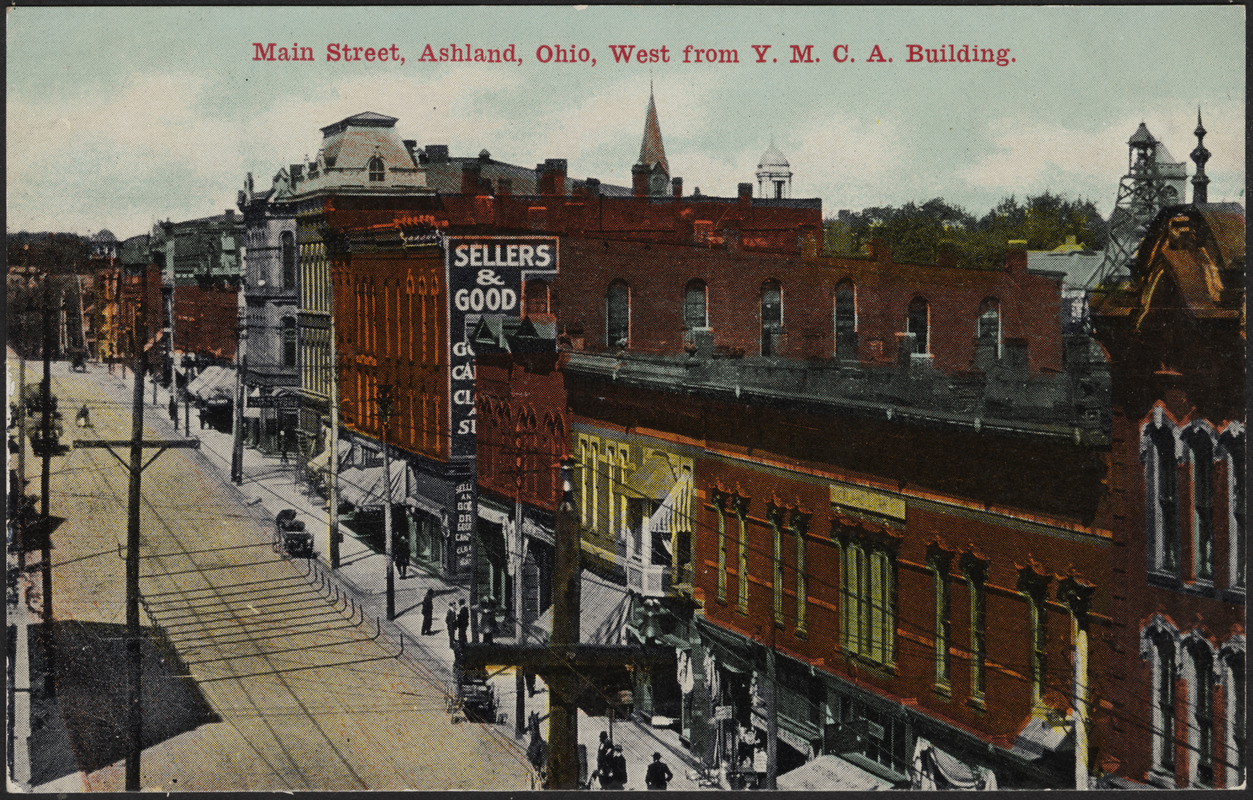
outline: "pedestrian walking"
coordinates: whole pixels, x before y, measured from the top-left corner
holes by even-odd
[[[432,623],[434,596],[433,589],[428,588],[421,604],[422,621],[421,635],[432,635]]]
[[[459,644],[464,646],[467,642],[467,637],[470,621],[470,613],[467,601],[463,599],[460,602],[460,607],[457,613],[456,620],[457,633]]]
[[[170,418],[176,428],[178,423],[178,407],[176,397],[172,386],[169,401],[168,410]]]
[[[646,775],[646,787],[651,790],[666,790],[668,784],[673,778],[671,771],[667,765],[661,760],[661,754],[654,751],[652,763],[648,767]]]
[[[536,676],[535,672],[528,669],[524,673],[524,679],[528,697],[533,697],[536,693]]]
[[[615,744],[608,760],[608,779],[602,778],[602,789],[624,790],[628,778],[625,758],[621,745]]]
[[[394,550],[393,556],[401,579],[406,578],[406,574],[410,564],[410,557],[408,540],[406,536],[402,535],[394,538],[393,546]]]
[[[76,415],[76,424],[81,428],[89,428],[93,427],[89,415],[89,411],[86,405],[84,403]]]
[[[281,464],[289,464],[288,449],[289,438],[288,434],[289,432],[284,430],[280,436],[281,448]]]
[[[484,602],[481,615],[481,634],[483,643],[488,644],[493,644],[496,631],[495,604],[490,598]]]
[[[455,649],[456,645],[456,635],[458,619],[458,615],[455,603],[450,602],[448,610],[445,617],[446,627],[450,649]]]

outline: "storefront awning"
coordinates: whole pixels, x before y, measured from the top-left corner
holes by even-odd
[[[650,517],[648,525],[650,532],[657,532],[667,534],[677,531],[690,532],[692,528],[690,504],[693,482],[690,472],[684,472],[671,488],[657,511]],[[668,550],[670,542],[665,542]]]
[[[865,791],[889,789],[893,788],[893,784],[835,755],[822,755],[805,764],[777,777],[776,783],[778,790],[797,791]]]
[[[234,368],[220,366],[209,366],[188,385],[188,393],[205,403],[228,403],[234,400]]]
[[[610,582],[584,569],[581,574],[580,601],[580,644],[621,645],[630,644],[624,637],[630,611],[629,595],[625,586]],[[547,642],[552,630],[552,606],[529,627],[537,638]]]
[[[359,509],[381,507],[386,503],[384,476],[384,467],[380,466],[361,468],[353,467],[340,471],[338,489],[341,500],[350,503]],[[410,482],[408,476],[410,469],[404,461],[393,459],[390,466],[391,476],[391,500],[393,504],[403,504],[406,500]]]
[[[1031,719],[1023,728],[1010,751],[1013,754],[1028,760],[1035,760],[1047,754],[1069,749],[1073,750],[1074,744],[1069,725],[1063,722],[1056,725],[1046,717]]]
[[[676,477],[667,458],[660,455],[654,455],[647,460],[643,466],[625,481],[626,487],[641,497],[659,501],[665,498],[675,484]]]

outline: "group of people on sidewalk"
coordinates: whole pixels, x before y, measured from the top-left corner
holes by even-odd
[[[621,744],[614,744],[607,732],[601,731],[597,755],[597,767],[589,779],[589,787],[593,781],[598,781],[602,790],[620,790],[625,789],[628,778],[626,761]],[[663,761],[659,752],[654,752],[645,776],[646,787],[651,790],[666,790],[674,776],[667,764]]]

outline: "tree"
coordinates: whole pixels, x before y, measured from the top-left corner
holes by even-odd
[[[878,237],[888,242],[896,261],[935,262],[943,249],[952,249],[960,266],[999,269],[1010,240],[1026,240],[1028,250],[1052,250],[1074,236],[1078,244],[1094,250],[1104,249],[1107,237],[1107,225],[1091,202],[1083,199],[1071,200],[1047,192],[1029,197],[1022,204],[1012,195],[1003,199],[978,220],[961,207],[949,204],[941,198],[933,198],[920,206],[910,202],[901,207],[871,207],[859,212],[842,212],[839,219],[828,219],[824,225],[826,252],[831,255],[850,256],[865,255],[868,241]]]

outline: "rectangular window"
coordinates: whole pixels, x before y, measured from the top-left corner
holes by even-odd
[[[970,594],[971,672],[971,682],[970,699],[981,706],[985,698],[985,665],[986,650],[985,589],[982,578],[967,577]]]
[[[1033,705],[1037,706],[1041,703],[1043,678],[1045,662],[1045,614],[1044,597],[1026,595],[1029,611],[1031,650],[1030,658],[1032,697]]]
[[[581,476],[580,487],[580,515],[585,527],[590,527],[591,520],[588,512],[592,490],[592,474],[593,464],[591,460],[589,443],[586,438],[579,436],[579,460]]]
[[[807,579],[805,527],[794,520],[792,529],[796,540],[796,634],[805,635],[807,628]]]
[[[889,555],[881,550],[866,551],[860,544],[850,544],[845,548],[842,581],[844,650],[850,653],[883,666],[891,666],[894,660],[895,624],[895,607],[894,564]]]
[[[935,582],[935,688],[937,692],[946,696],[951,695],[951,687],[949,666],[950,614],[951,607],[947,569],[933,564],[932,570]]]
[[[783,597],[782,533],[777,522],[772,520],[770,525],[772,536],[772,607],[774,623],[778,627],[784,627]]]
[[[736,519],[738,526],[738,584],[737,609],[742,614],[748,614],[749,585],[748,564],[748,535],[746,515],[746,509],[741,506],[736,509]]]
[[[721,507],[720,499],[715,497],[714,511],[717,519],[718,533],[718,565],[717,588],[717,598],[719,602],[725,603],[727,598],[727,537],[725,512]]]

